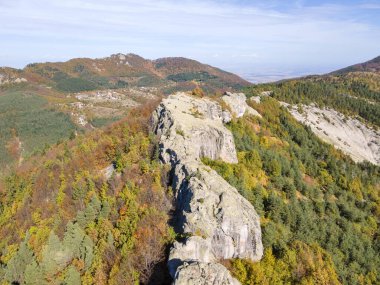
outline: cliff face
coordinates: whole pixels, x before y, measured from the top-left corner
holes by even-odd
[[[182,93],[170,96],[161,103],[152,116],[153,131],[160,137],[160,157],[163,162],[172,165],[172,185],[175,195],[176,208],[174,222],[176,231],[187,237],[181,242],[175,242],[170,252],[168,265],[175,284],[188,284],[190,276],[193,284],[233,284],[237,283],[223,266],[216,262],[221,259],[238,258],[247,258],[253,260],[258,260],[262,257],[263,251],[259,218],[252,205],[240,195],[236,189],[230,185],[214,171],[201,162],[201,157],[207,157],[213,159],[220,159],[230,163],[237,163],[237,158],[232,133],[222,124],[229,121],[231,116],[227,111],[223,111],[217,103],[206,99],[193,98]]]

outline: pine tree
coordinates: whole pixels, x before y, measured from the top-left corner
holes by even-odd
[[[91,198],[90,205],[96,212],[96,214],[98,214],[101,208],[101,203],[97,195],[95,195]]]
[[[83,228],[87,227],[86,226],[86,222],[85,215],[83,211],[78,211],[76,218],[77,223]]]
[[[52,231],[50,234],[47,244],[44,247],[42,253],[42,260],[41,265],[46,274],[50,276],[54,275],[58,271],[66,266],[71,259],[73,255],[72,251],[69,249],[64,247],[62,243],[56,234]]]
[[[42,269],[37,263],[35,259],[33,257],[33,261],[29,264],[27,266],[25,270],[25,284],[30,285],[43,285],[48,284],[44,278],[44,274]]]
[[[66,230],[63,241],[63,244],[65,248],[70,250],[72,253],[74,257],[79,257],[80,253],[80,247],[83,240],[85,236],[85,233],[81,228],[78,223],[74,223],[70,222],[67,225]]]
[[[100,218],[107,219],[111,211],[111,208],[108,202],[106,201],[105,200],[102,204],[102,207],[100,213]]]
[[[86,236],[85,236],[81,244],[80,251],[80,257],[85,263],[85,268],[87,269],[91,266],[93,259],[94,256],[93,251],[93,246],[94,246],[93,242],[90,237]]]
[[[66,285],[80,285],[81,283],[80,277],[80,273],[78,271],[74,266],[70,266],[65,275],[64,281],[63,284]]]
[[[27,236],[23,242],[22,242],[18,251],[15,255],[15,256],[10,259],[5,270],[5,278],[8,282],[13,283],[18,283],[20,284],[24,282],[24,273],[26,268],[28,264],[32,263],[33,259],[33,253],[31,249],[29,249],[28,244],[29,236]]]
[[[96,210],[90,205],[88,205],[85,210],[84,212],[85,222],[86,227],[87,225],[95,220],[97,215]]]

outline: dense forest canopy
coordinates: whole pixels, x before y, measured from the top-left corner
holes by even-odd
[[[357,164],[330,145],[321,142],[309,129],[296,122],[289,113],[272,98],[264,98],[261,104],[252,104],[263,116],[262,120],[256,117],[246,117],[233,121],[229,126],[234,136],[240,162],[236,165],[204,159],[204,162],[211,166],[253,204],[261,217],[265,254],[263,260],[258,263],[234,259],[229,265],[237,278],[244,284],[380,284],[380,232],[379,228],[380,210],[380,168],[370,164]]]
[[[153,270],[164,258],[165,245],[173,240],[173,232],[168,225],[168,212],[170,208],[170,196],[167,190],[167,170],[157,161],[154,137],[148,134],[147,123],[153,106],[149,105],[134,111],[134,117],[115,124],[106,131],[98,130],[86,136],[82,135],[73,140],[66,141],[48,150],[45,155],[31,158],[4,179],[0,187],[0,284],[133,284],[157,280],[167,279],[165,264],[159,275],[153,275]],[[103,169],[107,166],[115,169],[111,178],[107,180]]]

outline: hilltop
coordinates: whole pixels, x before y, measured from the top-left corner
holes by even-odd
[[[103,58],[96,59],[84,58],[77,58],[64,62],[58,62],[36,63],[28,64],[23,70],[17,70],[8,68],[0,70],[4,77],[9,77],[14,78],[16,74],[29,82],[46,84],[62,92],[76,92],[110,88],[113,89],[122,88],[130,86],[137,87],[153,87],[160,88],[165,93],[170,93],[171,91],[188,90],[200,86],[204,89],[213,92],[220,89],[240,88],[250,84],[241,78],[233,74],[205,64],[189,59],[180,57],[164,58],[153,60],[145,59],[135,54],[123,54],[119,53]]]
[[[81,133],[108,125],[128,115],[130,109],[167,95],[177,91],[190,91],[201,87],[203,92],[211,94],[220,93],[226,90],[238,90],[245,86],[250,86],[248,82],[233,74],[205,64],[189,59],[177,57],[152,60],[145,59],[135,54],[119,54],[99,59],[81,58],[72,59],[66,62],[29,63],[24,69],[0,68],[0,169],[22,160],[37,151],[44,151],[48,146],[68,138],[72,138]]]
[[[377,57],[371,60],[367,61],[363,63],[359,63],[345,68],[334,71],[330,74],[334,75],[345,74],[351,72],[372,72],[379,73],[380,71],[380,56]]]

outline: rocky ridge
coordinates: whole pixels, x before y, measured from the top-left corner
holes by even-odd
[[[174,284],[239,284],[222,264],[218,264],[218,260],[233,258],[245,258],[256,261],[262,258],[263,250],[259,218],[253,206],[239,194],[237,190],[229,184],[213,170],[202,163],[201,158],[206,157],[213,159],[219,159],[229,163],[237,163],[237,157],[232,133],[223,125],[231,120],[231,115],[228,111],[224,111],[218,103],[205,98],[195,98],[182,93],[178,93],[163,100],[152,116],[152,128],[160,140],[160,157],[162,162],[172,166],[172,180],[176,209],[173,223],[176,231],[184,237],[182,241],[175,242],[171,248],[168,264],[170,273],[174,280]],[[228,95],[233,98],[235,94]]]

